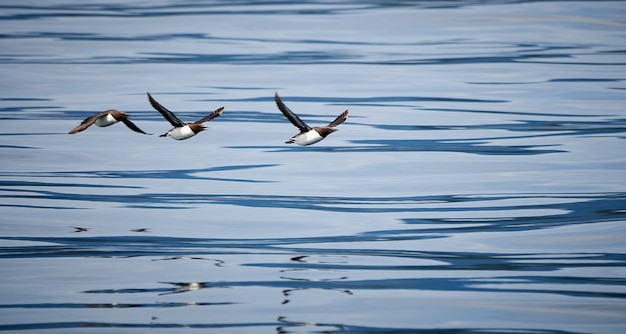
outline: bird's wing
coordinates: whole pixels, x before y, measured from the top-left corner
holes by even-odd
[[[275,93],[275,100],[278,108],[291,123],[295,126],[301,130],[301,132],[306,132],[313,129],[305,123],[294,113],[284,104],[277,93]]]
[[[132,122],[129,120],[125,118],[126,119],[122,119],[122,122],[130,129],[136,132],[144,134],[150,135],[139,128]]]
[[[175,116],[175,114],[170,111],[166,108],[160,104],[148,93],[147,93],[149,101],[153,108],[160,112],[166,120],[167,120],[175,127],[180,127],[185,126],[185,123],[184,123],[179,119]]]
[[[97,119],[108,114],[108,111],[104,111],[97,114],[87,117],[84,121],[83,119],[82,123],[67,133],[70,134],[74,134],[83,131],[89,127],[90,126],[94,124]]]
[[[224,110],[224,107],[217,108],[214,112],[195,122],[193,123],[197,124],[201,124],[205,122],[207,122],[221,115]]]
[[[349,113],[348,110],[346,110],[341,114],[332,122],[327,126],[331,127],[335,127],[339,125],[344,122],[347,118]]]

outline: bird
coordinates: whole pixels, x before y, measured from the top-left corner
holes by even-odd
[[[147,93],[149,101],[153,108],[160,112],[164,118],[170,122],[174,128],[163,134],[159,137],[166,137],[168,136],[176,140],[183,140],[194,136],[198,133],[205,130],[207,128],[201,124],[208,121],[209,121],[221,115],[224,110],[224,106],[217,109],[212,113],[197,121],[190,123],[185,123],[176,117],[175,114],[160,104],[148,93]]]
[[[88,117],[79,125],[73,129],[68,132],[68,134],[75,134],[83,131],[89,127],[94,124],[100,127],[106,127],[121,121],[130,129],[136,132],[150,135],[139,128],[133,123],[129,119],[130,115],[124,112],[114,109],[110,109]]]
[[[283,103],[277,92],[275,95],[275,101],[279,109],[290,122],[295,126],[300,129],[300,132],[284,143],[289,144],[295,143],[302,146],[312,145],[322,140],[331,133],[332,133],[338,130],[334,128],[341,124],[347,119],[349,111],[347,109],[342,113],[332,122],[326,126],[320,127],[311,127],[305,123]]]

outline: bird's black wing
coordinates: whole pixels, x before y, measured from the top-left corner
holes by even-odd
[[[301,130],[301,132],[306,132],[311,130],[312,128],[305,123],[294,113],[284,104],[277,93],[275,93],[275,100],[278,108],[291,123],[295,126]]]
[[[339,125],[345,121],[347,119],[348,115],[348,110],[346,110],[341,114],[332,122],[327,126],[331,127],[335,127]]]
[[[221,115],[224,110],[224,107],[217,108],[214,112],[195,122],[193,123],[197,124],[201,124],[205,122],[209,121]]]
[[[148,135],[150,135],[139,128],[132,122],[130,120],[126,119],[122,119],[121,121],[130,129],[136,132]]]
[[[153,108],[160,112],[166,120],[167,120],[175,127],[180,127],[185,126],[185,123],[184,123],[179,119],[175,116],[175,114],[170,111],[166,108],[157,102],[150,94],[151,93],[147,93],[149,101]]]

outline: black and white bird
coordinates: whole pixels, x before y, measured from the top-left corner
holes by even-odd
[[[200,132],[205,130],[207,128],[201,123],[207,122],[221,115],[224,110],[224,106],[217,109],[212,113],[197,121],[190,123],[185,123],[178,119],[175,114],[160,104],[148,93],[147,93],[149,101],[153,108],[160,112],[164,118],[170,122],[174,128],[163,134],[159,137],[166,137],[168,136],[176,140],[183,140],[194,136]]]
[[[73,129],[68,132],[68,134],[75,134],[81,132],[85,130],[89,127],[94,124],[99,127],[106,127],[114,124],[118,122],[123,122],[127,127],[133,131],[144,134],[148,134],[139,128],[133,123],[129,119],[130,115],[124,112],[113,109],[110,109],[88,117],[79,125]]]
[[[300,132],[284,143],[290,144],[295,143],[302,146],[310,145],[321,141],[331,133],[338,131],[335,127],[342,123],[347,119],[349,111],[347,109],[332,122],[326,126],[320,127],[311,127],[304,122],[284,104],[277,93],[275,93],[275,101],[279,109],[290,122],[300,130]]]

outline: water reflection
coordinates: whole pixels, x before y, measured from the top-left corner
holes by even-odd
[[[199,329],[216,332],[473,333],[560,334],[579,332],[617,333],[623,326],[625,253],[620,248],[626,203],[618,178],[601,180],[603,172],[616,177],[623,158],[616,150],[625,136],[622,26],[618,1],[572,2],[560,7],[556,1],[414,1],[270,2],[213,0],[145,2],[19,2],[2,4],[1,62],[8,95],[0,98],[2,157],[5,171],[0,171],[0,206],[6,211],[0,236],[1,288],[6,295],[0,331],[60,331],[108,328],[129,332]],[[181,114],[193,119],[214,102],[234,105],[222,129],[235,136],[262,128],[266,131],[285,122],[272,101],[274,90],[284,90],[286,100],[323,108],[329,113],[349,107],[354,114],[348,122],[359,137],[346,136],[322,146],[303,149],[240,138],[219,153],[229,164],[195,168],[164,168],[158,161],[137,145],[132,153],[147,157],[126,167],[85,156],[71,145],[95,145],[83,137],[79,143],[46,127],[79,121],[95,109],[114,107],[132,113],[137,120],[163,123],[161,115],[148,109],[144,86],[183,98],[194,109]],[[542,175],[590,177],[573,185],[545,183],[526,194],[516,187],[533,177],[516,176],[517,182],[441,189],[397,192],[392,183],[387,187],[362,185],[333,194],[323,188],[297,189],[309,171],[278,164],[295,159],[331,158],[344,163],[343,152],[369,168],[354,183],[370,178],[384,183],[393,172],[375,164],[389,157],[413,159],[417,153],[442,164],[450,162],[437,157],[467,155],[477,169],[488,165],[497,173],[510,172],[488,164],[540,164]],[[131,108],[99,105],[117,98],[139,102]],[[324,182],[350,185],[351,179],[329,172]],[[302,114],[303,118],[324,122],[328,115]],[[184,183],[201,185],[188,190],[167,185]],[[231,216],[208,216],[218,207]],[[90,226],[104,226],[118,232],[112,235]],[[470,175],[448,175],[470,184]],[[281,175],[279,184],[261,175]],[[436,116],[424,126],[421,115]],[[87,215],[92,222],[86,228],[80,218]],[[181,166],[192,166],[181,153]]]
[[[336,324],[320,322],[292,321],[287,317],[279,316],[276,322],[262,322],[228,323],[219,322],[213,323],[169,323],[165,322],[137,323],[109,322],[55,322],[9,325],[0,325],[0,331],[9,330],[51,330],[85,328],[93,329],[98,328],[136,329],[191,329],[216,330],[220,331],[231,330],[242,332],[268,331],[274,329],[277,334],[291,333],[304,331],[304,333],[354,333],[365,334],[369,333],[376,334],[382,333],[415,334],[476,334],[480,333],[489,334],[495,332],[505,334],[579,334],[579,331],[571,331],[513,327],[509,328],[476,327],[464,328],[454,327],[433,329],[429,327],[419,328],[362,326],[345,324]]]
[[[582,268],[618,268],[624,266],[626,259],[622,253],[552,253],[530,252],[519,253],[465,252],[390,249],[373,247],[390,241],[383,230],[380,236],[371,232],[350,236],[308,237],[296,238],[222,239],[132,236],[106,237],[102,236],[82,237],[3,237],[2,240],[40,242],[46,245],[8,246],[0,247],[0,258],[12,258],[97,257],[114,259],[135,257],[164,257],[173,259],[196,258],[213,261],[216,267],[223,268],[221,260],[211,260],[204,257],[217,254],[242,256],[246,254],[284,254],[290,257],[315,256],[339,256],[344,258],[344,263],[290,262],[257,262],[244,264],[244,267],[274,268],[278,270],[275,281],[258,281],[212,282],[194,281],[197,287],[269,286],[291,289],[309,289],[313,288],[351,290],[363,288],[398,289],[407,288],[416,282],[423,286],[440,284],[442,288],[456,290],[478,290],[493,291],[492,287],[481,287],[481,284],[498,283],[489,279],[479,280],[469,277],[453,277],[436,279],[418,278],[392,280],[388,277],[377,280],[356,280],[352,275],[357,272],[396,272],[427,271],[453,271],[482,272],[493,277],[505,277],[515,276],[526,282],[554,282],[559,280],[559,275],[547,277],[529,272],[558,272],[563,269]],[[623,284],[622,278],[598,277],[598,281],[585,277],[560,278],[583,284]],[[89,291],[104,293],[171,292],[171,289],[153,288]],[[395,241],[421,240],[414,231]],[[178,285],[190,285],[192,282],[173,282]],[[351,248],[340,247],[347,244],[355,245]],[[622,293],[613,293],[612,296],[619,297]],[[372,247],[358,246],[371,243]],[[544,293],[553,293],[549,288]],[[368,260],[364,264],[358,260]],[[392,264],[387,259],[394,259]]]
[[[304,255],[291,258],[291,260],[300,263],[314,263],[314,265],[297,268],[294,267],[280,270],[281,275],[280,278],[285,280],[292,281],[315,282],[331,281],[346,280],[350,279],[346,271],[340,269],[341,265],[345,265],[349,263],[349,257],[345,256],[341,256],[340,262],[334,262],[332,255],[320,255],[325,260],[319,261],[313,260],[313,257]],[[281,290],[284,297],[282,304],[287,304],[291,302],[293,298],[293,294],[297,292],[307,293],[311,291],[311,288],[304,288],[297,287]],[[322,290],[340,292],[349,295],[353,295],[352,291],[348,289],[344,289],[322,288]],[[340,265],[335,268],[324,268],[324,265],[317,267],[316,264],[327,264],[336,263]],[[341,271],[345,275],[339,276]]]
[[[158,295],[164,295],[180,293],[199,290],[205,287],[204,283],[196,282],[160,282],[158,283],[173,285],[175,286],[174,290],[170,292],[161,293]]]
[[[287,317],[281,316],[276,319],[283,324],[277,327],[276,330],[277,334],[294,333],[294,331],[300,331],[297,329],[309,328],[319,333],[327,333],[346,332],[346,326],[339,324],[332,324],[312,322],[294,321],[289,321]]]
[[[96,179],[111,178],[115,179],[122,178],[126,180],[135,179],[205,180],[216,181],[256,183],[273,182],[264,180],[233,178],[227,178],[202,176],[197,174],[248,169],[262,168],[276,166],[275,164],[264,164],[260,165],[245,165],[212,167],[193,169],[163,170],[141,170],[125,171],[105,170],[83,171],[35,172],[6,172],[0,173],[1,178],[59,178],[63,179],[74,178],[92,178]],[[140,189],[145,187],[129,185],[107,185],[82,182],[78,183],[62,182],[44,182],[19,180],[18,181],[0,180],[0,191],[5,193],[0,198],[15,198],[48,199],[65,197],[70,200],[76,200],[82,197],[84,201],[91,197],[95,202],[105,198],[97,199],[91,196],[106,196],[108,195],[85,194],[81,195],[69,193],[62,195],[62,193],[42,190],[48,188],[79,188]],[[140,203],[145,201],[136,201],[131,198],[139,195],[126,195],[129,201],[126,205],[133,202]],[[104,202],[109,202],[114,198],[122,199],[123,196],[110,195],[110,199]],[[13,204],[4,204],[9,207]]]
[[[277,334],[305,332],[303,333],[335,333],[384,334],[391,333],[396,334],[490,334],[494,333],[509,334],[579,334],[580,332],[557,330],[547,330],[531,328],[505,328],[501,327],[495,328],[490,328],[470,327],[466,328],[457,326],[451,327],[431,328],[427,326],[418,328],[407,328],[395,326],[391,327],[361,326],[349,324],[339,324],[288,320],[291,317],[281,316],[277,320],[283,324],[276,328]]]
[[[23,303],[15,304],[0,304],[0,309],[24,308],[25,309],[80,309],[103,308],[115,309],[118,308],[165,308],[177,307],[198,306],[213,306],[228,305],[231,303],[221,302],[209,303],[205,302],[199,303],[195,303],[191,302],[187,303],[177,302],[159,302],[157,303],[138,303],[134,304],[122,303],[90,303],[86,304],[76,303],[49,303],[27,304]]]
[[[222,267],[226,264],[223,260],[217,259],[211,259],[202,257],[188,256],[175,256],[171,257],[157,259],[153,259],[152,261],[161,261],[182,260],[206,260],[214,262],[214,265],[218,267]],[[186,284],[188,283],[184,283],[182,284]]]
[[[0,331],[46,330],[73,329],[115,328],[122,329],[179,329],[213,329],[222,330],[226,329],[257,330],[267,327],[274,328],[279,324],[273,322],[267,323],[183,323],[177,323],[153,322],[143,323],[131,322],[127,323],[121,322],[113,322],[77,321],[75,322],[43,322],[23,324],[0,325]],[[154,318],[150,320],[158,320],[158,318]]]
[[[388,139],[384,140],[350,140],[358,146],[353,146],[333,147],[326,151],[337,152],[449,152],[468,153],[482,155],[534,155],[565,152],[567,150],[551,148],[557,146],[561,146],[559,144],[535,145],[495,145],[488,139],[471,140],[422,140]]]
[[[277,299],[276,303],[285,305],[290,302],[292,293],[296,291],[335,291],[350,296],[361,290],[367,291],[378,290],[384,291],[405,290],[409,291],[414,290],[495,293],[520,293],[555,294],[565,296],[596,298],[609,298],[622,299],[626,298],[626,293],[616,292],[624,283],[624,279],[611,277],[590,277],[530,275],[519,275],[511,274],[478,278],[474,277],[467,277],[453,278],[449,277],[437,278],[393,278],[360,280],[356,279],[309,281],[311,280],[284,281],[280,280],[268,281],[170,282],[160,282],[158,283],[174,285],[174,288],[132,288],[110,289],[82,291],[91,294],[126,294],[149,293],[161,296],[212,288],[268,287],[281,289],[284,299]],[[484,272],[496,270],[504,272],[508,271],[523,273],[534,269],[521,265],[516,268],[503,268],[493,264],[487,268],[483,268]],[[466,271],[477,269],[469,267],[454,267],[447,270]],[[587,265],[578,267],[593,268],[599,265]],[[309,294],[303,294],[302,298],[309,298]],[[419,270],[432,270],[432,268],[426,267]],[[614,267],[625,265],[623,261]],[[613,290],[609,291],[605,288],[613,286]]]
[[[73,233],[77,233],[90,231],[89,230],[88,228],[80,227],[73,226],[72,228],[74,229]]]
[[[291,295],[294,293],[299,291],[304,292],[309,292],[313,289],[303,288],[295,288],[291,289],[286,289],[282,291],[284,298],[283,302],[280,304],[286,304],[291,303],[292,299]],[[349,295],[353,295],[353,292],[350,290],[327,289],[326,289],[321,289],[324,290],[332,291],[336,291]]]
[[[596,52],[589,46],[574,44],[561,47],[543,46],[539,45],[530,47],[508,42],[500,42],[489,46],[503,50],[500,55],[488,54],[459,56],[455,53],[445,53],[434,56],[415,56],[414,47],[429,47],[434,43],[404,43],[400,44],[380,43],[365,43],[347,40],[313,40],[309,39],[289,40],[266,39],[244,40],[234,37],[216,37],[200,34],[176,34],[136,36],[132,37],[89,34],[32,32],[25,34],[21,33],[4,35],[4,39],[14,39],[18,40],[37,39],[54,41],[61,40],[68,42],[85,40],[90,42],[97,41],[129,43],[156,41],[171,41],[197,43],[205,40],[216,43],[238,43],[281,44],[296,45],[305,44],[350,45],[354,48],[367,48],[367,52],[356,50],[300,50],[278,51],[263,53],[223,53],[209,52],[205,53],[189,52],[138,52],[132,55],[105,56],[98,54],[76,57],[61,55],[43,55],[39,54],[27,55],[10,55],[0,58],[0,63],[11,64],[114,64],[118,65],[131,64],[235,64],[240,65],[303,64],[310,65],[327,64],[405,66],[443,65],[443,66],[510,63],[601,65],[611,65],[618,66],[626,64],[620,61],[611,62],[587,60],[576,60],[581,53],[589,53],[601,56],[606,55],[607,51]],[[438,42],[439,46],[461,47],[465,44],[473,44],[475,48],[485,47],[483,42],[454,40]],[[404,51],[386,52],[376,51],[391,46],[404,46]],[[616,49],[608,51],[619,54],[622,50]],[[554,53],[555,49],[563,52]]]
[[[565,136],[598,135],[621,134],[626,133],[626,119],[607,119],[600,121],[589,121],[555,120],[548,121],[540,120],[519,120],[514,123],[498,124],[462,125],[440,126],[406,125],[374,125],[374,127],[386,130],[400,130],[404,131],[419,130],[473,130],[477,131],[486,130],[506,130],[510,132],[531,132],[536,134],[531,135],[517,136],[481,137],[477,140],[493,140],[523,138],[534,138],[550,136]],[[467,110],[447,109],[443,110],[439,109],[429,109],[429,110],[477,113],[501,113],[512,114],[509,112],[499,111]],[[580,117],[592,117],[590,116],[577,116]]]
[[[322,96],[288,96],[286,95],[282,98],[294,102],[306,102],[315,103],[336,104],[344,106],[354,104],[362,103],[366,104],[371,103],[394,103],[423,102],[478,103],[502,103],[508,101],[502,100],[467,98],[439,97],[435,96],[420,96],[416,95],[410,96],[382,96],[362,97],[354,98],[350,97]],[[274,100],[273,96],[270,94],[266,96],[230,99],[220,99],[219,101],[230,102],[270,102],[270,106]],[[328,117],[317,115],[302,113],[301,116],[312,117]],[[201,101],[218,101],[217,99],[202,99]]]

